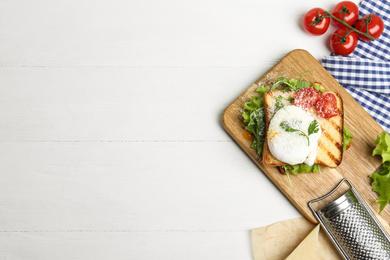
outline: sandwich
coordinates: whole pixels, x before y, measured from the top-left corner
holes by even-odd
[[[245,129],[251,133],[253,137],[252,148],[256,150],[259,157],[265,165],[278,167],[282,173],[290,173],[297,174],[305,172],[320,172],[320,165],[333,168],[340,165],[344,153],[352,137],[344,123],[343,102],[339,94],[335,92],[326,92],[321,83],[309,83],[301,79],[287,79],[282,77],[277,80],[273,86],[258,86],[257,91],[259,95],[252,97],[250,101],[245,103],[243,117]]]
[[[322,97],[330,96],[334,101],[334,113],[327,118],[322,117],[318,112],[315,102],[305,109],[298,105],[295,98],[300,92],[292,91],[286,92],[269,90],[264,96],[266,135],[263,151],[263,160],[264,164],[272,166],[294,165],[304,163],[310,166],[317,164],[333,168],[338,166],[342,162],[343,148],[343,126],[344,122],[343,111],[343,103],[341,98],[336,92],[322,92],[317,96]],[[317,125],[310,132],[309,127],[312,122]],[[278,98],[284,100],[277,105]],[[281,123],[285,121],[286,127]],[[307,87],[308,90],[314,87]],[[307,89],[303,89],[302,92]]]

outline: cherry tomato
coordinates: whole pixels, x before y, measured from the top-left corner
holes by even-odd
[[[359,17],[359,12],[358,7],[354,2],[348,1],[342,1],[337,4],[333,9],[331,13],[332,15],[341,20],[344,20],[347,24],[351,26],[355,24]],[[332,20],[332,24],[338,27],[344,27],[344,25],[337,21],[333,19]]]
[[[305,31],[312,35],[321,35],[325,33],[328,29],[330,24],[330,18],[328,17],[324,14],[325,10],[321,8],[313,8],[306,13],[303,18],[302,24]]]
[[[299,91],[298,92],[295,96],[294,101],[294,105],[306,110],[315,104],[319,98],[319,93],[314,87],[310,86],[311,87],[307,87]]]
[[[348,55],[354,51],[357,45],[358,41],[358,37],[356,32],[350,30],[345,27],[342,27],[337,29],[331,37],[330,40],[330,44],[332,51],[339,55],[343,55],[344,56]]]
[[[359,19],[358,20],[355,25],[355,29],[356,29],[364,33],[368,32],[368,33],[376,39],[380,37],[384,30],[384,23],[382,19],[378,16],[374,14],[370,14],[363,17]],[[363,40],[364,41],[370,41],[372,40],[360,34],[358,34],[359,39]]]
[[[325,118],[329,118],[337,115],[337,100],[334,94],[330,93],[326,93],[326,94],[320,96],[316,104],[317,113],[318,113],[320,117]]]

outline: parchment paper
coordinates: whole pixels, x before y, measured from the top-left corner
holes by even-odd
[[[298,218],[275,223],[265,227],[253,229],[251,233],[252,243],[252,248],[254,260],[282,260],[289,256],[294,250],[316,226],[316,225],[310,222],[307,219],[303,218]],[[320,228],[318,239],[318,243],[316,247],[315,259],[322,260],[342,260],[342,258],[335,247],[326,235],[325,231]]]

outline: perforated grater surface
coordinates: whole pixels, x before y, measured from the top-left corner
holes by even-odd
[[[335,245],[344,259],[390,259],[390,241],[389,236],[357,191],[347,179],[343,179],[336,188],[324,196],[313,200],[307,204],[329,237]],[[348,183],[350,188],[346,193],[323,208],[319,210],[314,210],[312,204],[323,200],[333,194],[344,182]]]

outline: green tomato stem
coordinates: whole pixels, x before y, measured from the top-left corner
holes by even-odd
[[[330,13],[326,11],[325,10],[324,14],[333,19],[339,22],[351,30],[356,32],[357,33],[362,35],[372,40],[373,41],[375,41],[375,38],[368,33],[369,32],[364,33],[351,26],[348,24],[343,20],[341,20],[334,16]]]

